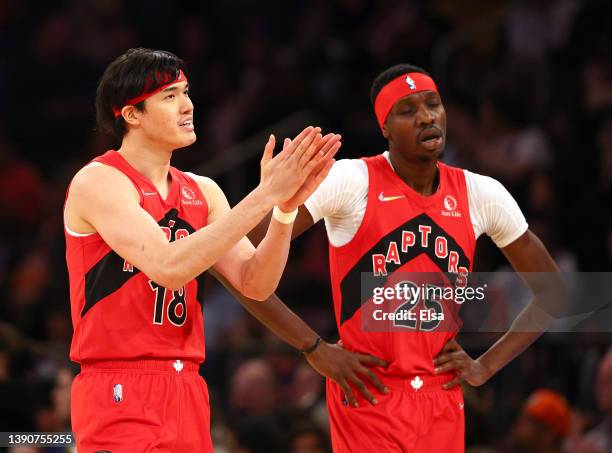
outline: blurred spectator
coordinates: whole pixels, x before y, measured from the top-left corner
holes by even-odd
[[[290,388],[290,400],[295,407],[307,409],[313,407],[317,402],[320,396],[324,394],[324,379],[306,363],[302,362],[298,367],[294,374],[293,381]]]
[[[603,453],[612,451],[612,350],[609,350],[600,363],[597,376],[596,387],[596,395],[599,408],[602,412],[604,417],[600,424],[588,431],[574,449],[578,453]]]
[[[505,24],[510,54],[514,59],[527,58],[535,60],[544,58],[547,52],[554,49],[558,49],[567,43],[578,7],[578,0],[512,0],[508,8]]]
[[[234,453],[282,453],[285,451],[283,447],[283,436],[277,427],[268,420],[257,417],[243,417],[237,424],[234,430],[235,432],[237,446]]]
[[[230,397],[230,410],[235,413],[245,415],[268,416],[273,415],[276,408],[277,401],[276,380],[271,368],[266,362],[260,359],[251,359],[240,365],[236,370],[231,380]]]
[[[332,451],[329,447],[330,443],[324,431],[313,425],[304,424],[300,426],[292,433],[290,441],[289,453],[329,453]]]
[[[496,81],[487,93],[482,97],[479,107],[480,127],[479,135],[480,141],[478,152],[478,159],[483,173],[500,179],[508,185],[511,191],[516,191],[517,184],[526,182],[527,178],[536,171],[548,168],[552,160],[552,147],[544,131],[537,127],[529,124],[531,119],[530,105],[528,101],[531,93],[525,92],[528,88],[522,85],[509,74],[504,79]]]
[[[500,452],[513,452],[518,451],[526,453],[561,453],[563,442],[570,430],[571,411],[565,398],[557,392],[546,389],[541,389],[536,391],[529,396],[511,430],[507,440],[500,448]]]

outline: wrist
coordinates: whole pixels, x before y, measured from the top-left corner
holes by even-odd
[[[299,208],[300,207],[293,204],[283,203],[278,203],[277,205],[280,210],[286,213],[292,212],[293,211]]]
[[[297,208],[289,212],[284,211],[277,206],[275,206],[273,210],[273,216],[279,223],[286,224],[291,224],[294,222],[298,212]]]
[[[258,203],[260,203],[264,209],[268,212],[274,207],[276,203],[275,199],[270,192],[266,187],[260,184],[251,192],[255,197]]]
[[[317,338],[313,340],[310,340],[304,347],[300,349],[300,352],[306,356],[308,356],[316,351],[321,345],[321,343],[325,343],[324,342],[320,336],[317,336]]]
[[[497,371],[496,367],[492,364],[488,362],[484,356],[482,356],[475,360],[484,368],[486,375],[488,381]]]

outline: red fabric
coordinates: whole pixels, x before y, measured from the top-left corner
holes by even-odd
[[[465,423],[462,392],[460,386],[450,390],[439,389],[441,382],[445,382],[444,378],[433,378],[434,382],[428,385],[428,379],[424,380],[425,386],[416,392],[412,389],[403,391],[396,387],[390,386],[391,392],[385,396],[375,393],[379,403],[374,407],[361,396],[357,396],[359,407],[355,408],[345,404],[342,389],[334,382],[327,379],[327,402],[330,420],[333,453],[371,453],[375,452],[396,453],[414,452],[423,453],[462,453],[465,449],[464,431]]]
[[[74,331],[70,354],[71,360],[81,363],[97,360],[119,360],[153,357],[194,360],[199,363],[205,359],[204,328],[202,301],[198,299],[198,281],[194,279],[185,286],[183,294],[187,314],[181,325],[172,324],[168,308],[174,307],[175,313],[182,314],[182,305],[172,301],[181,294],[166,290],[162,305],[158,298],[165,293],[163,288],[155,289],[147,276],[116,255],[98,234],[81,237],[76,237],[66,232],[66,256],[69,274],[72,322]],[[208,206],[196,182],[185,174],[172,167],[169,172],[172,178],[167,198],[163,200],[153,184],[129,165],[117,151],[110,151],[93,160],[116,168],[130,179],[141,195],[141,205],[160,225],[172,241],[203,227],[207,224]],[[87,301],[88,288],[92,294],[109,293],[103,297],[89,298],[96,302],[83,314]],[[156,306],[160,306],[160,323],[154,323]],[[128,279],[116,289],[113,285],[114,281]],[[89,287],[85,282],[89,274]]]
[[[393,105],[400,99],[406,96],[423,91],[433,91],[438,92],[437,88],[433,80],[426,74],[413,72],[413,73],[404,74],[393,80],[383,87],[377,96],[375,102],[375,112],[381,129]]]
[[[170,360],[160,363],[142,361],[133,363],[129,368],[122,369],[118,366],[113,369],[87,367],[73,380],[71,403],[72,429],[75,433],[78,452],[90,452],[107,449],[115,453],[154,452],[213,452],[210,430],[210,415],[208,390],[205,382],[197,372],[197,363],[184,362],[182,370],[178,373]],[[115,390],[117,385],[121,386],[120,393]]]
[[[373,331],[365,328],[372,313],[373,301],[342,300],[346,297],[364,297],[350,292],[348,282],[357,275],[373,272],[375,251],[392,251],[397,246],[399,263],[395,267],[388,261],[388,285],[403,273],[422,273],[424,279],[439,275],[442,280],[451,266],[450,256],[453,251],[460,257],[457,266],[463,272],[471,271],[475,245],[475,238],[469,212],[467,189],[463,170],[438,163],[440,182],[437,192],[429,197],[424,197],[405,184],[394,171],[383,155],[364,159],[368,167],[369,183],[367,206],[364,218],[355,236],[349,243],[339,247],[330,246],[330,271],[336,321],[341,340],[347,349],[379,357],[391,364],[386,370],[374,369],[384,383],[407,382],[417,376],[426,383],[434,377],[433,359],[449,339],[454,338],[460,326],[459,306],[451,301],[444,306],[444,319],[435,331],[430,332],[394,326],[386,331]],[[400,243],[392,244],[391,237],[403,237],[404,232],[413,233],[419,243],[422,239],[419,233],[421,227],[431,228],[432,232],[418,254],[409,260]],[[364,432],[368,432],[366,426],[369,422],[367,417],[360,421],[346,419],[344,411],[334,412],[342,406],[330,404],[330,415],[333,429],[340,433],[343,424],[362,426]],[[392,426],[394,414],[380,410],[377,414],[381,428],[378,436],[391,435],[385,425]],[[437,259],[434,250],[438,236],[449,244],[444,258]],[[406,431],[391,434],[407,438],[407,446],[414,438],[411,429],[406,424]],[[342,312],[348,306],[357,307],[350,317]],[[387,451],[372,447],[369,451]],[[450,381],[453,376],[446,376],[445,382]],[[359,280],[353,281],[353,285],[359,286]],[[425,329],[421,322],[418,329]],[[413,406],[405,411],[416,410]],[[363,445],[356,441],[353,445]]]
[[[179,75],[174,79],[168,82],[163,84],[154,90],[150,91],[146,89],[143,93],[125,102],[124,106],[129,105],[135,105],[141,102],[158,93],[168,87],[176,83],[182,82],[187,80],[185,75],[182,70],[179,70]],[[113,111],[115,118],[119,117],[121,113],[123,106],[118,108],[113,108]]]

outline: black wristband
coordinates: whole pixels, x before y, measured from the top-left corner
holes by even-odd
[[[323,341],[321,337],[317,337],[317,338],[313,344],[309,347],[300,351],[302,354],[307,355],[315,351],[319,344]]]

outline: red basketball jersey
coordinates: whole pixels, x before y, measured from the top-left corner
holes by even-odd
[[[439,163],[439,187],[435,194],[426,197],[419,194],[401,180],[383,155],[365,159],[368,168],[369,184],[366,212],[358,230],[351,242],[339,247],[330,246],[330,269],[335,315],[341,339],[348,349],[373,354],[391,363],[385,374],[398,377],[419,374],[433,374],[433,358],[437,355],[445,343],[456,335],[458,328],[458,306],[453,302],[437,308],[445,310],[444,321],[428,320],[405,321],[390,325],[388,331],[371,329],[374,306],[371,298],[373,289],[362,286],[365,273],[378,276],[376,281],[393,285],[402,280],[404,273],[423,273],[421,279],[448,279],[449,274],[458,278],[471,270],[475,246],[475,238],[469,211],[465,177],[462,170]],[[407,309],[432,308],[424,299],[412,305],[405,303]],[[415,287],[435,282],[427,281],[411,281]]]
[[[177,291],[170,291],[159,285],[112,250],[97,233],[77,236],[66,231],[66,254],[70,285],[71,313],[74,331],[69,358],[78,363],[97,360],[121,360],[141,358],[183,358],[202,362],[205,356],[201,285],[196,278]],[[119,153],[111,150],[93,160],[116,168],[130,179],[140,194],[140,206],[155,219],[170,241],[178,240],[207,225],[208,205],[196,182],[192,178],[170,166],[171,181],[167,198],[163,199],[153,184],[130,165]]]

